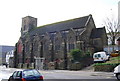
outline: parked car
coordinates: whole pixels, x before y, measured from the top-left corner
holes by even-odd
[[[120,80],[120,65],[118,65],[118,66],[114,68],[114,77],[115,75],[117,79]]]
[[[105,53],[107,52],[97,52],[93,54],[94,63],[103,62],[107,62],[105,61],[109,60],[110,56]]]
[[[115,57],[120,56],[120,51],[116,50],[115,52],[114,50],[111,54],[112,57]]]
[[[7,80],[9,81],[43,81],[43,77],[38,70],[34,69],[25,69],[27,70],[22,70],[16,71],[11,75],[13,76],[9,76],[11,77]]]

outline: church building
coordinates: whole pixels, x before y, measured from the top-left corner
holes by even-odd
[[[43,65],[46,61],[47,63],[54,62],[63,62],[62,68],[65,69],[69,64],[69,54],[72,49],[79,49],[83,51],[89,51],[92,53],[103,50],[103,47],[107,45],[107,37],[105,27],[96,28],[92,15],[89,15],[82,17],[64,21],[59,22],[45,25],[37,27],[37,18],[31,17],[32,16],[27,16],[23,18],[22,19],[21,36],[16,44],[16,49],[14,57],[15,61],[15,65],[16,67],[21,66],[21,67],[25,65],[23,64],[27,64],[27,66],[31,66],[33,64],[37,63],[36,65],[40,65],[38,63],[36,60],[38,58],[43,58],[44,60]]]

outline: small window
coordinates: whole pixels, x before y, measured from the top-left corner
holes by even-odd
[[[70,31],[67,30],[63,32],[67,33]]]
[[[98,53],[98,57],[101,57],[100,53],[99,55]]]
[[[17,73],[17,71],[15,71],[12,76],[15,77],[16,77]]]
[[[97,54],[93,57],[98,58],[102,56],[99,54]]]
[[[16,77],[21,77],[21,71],[18,71],[16,75]]]
[[[60,45],[55,45],[55,50],[60,50]]]
[[[72,44],[69,44],[69,50],[74,49],[74,46],[76,45]]]
[[[57,34],[56,33],[55,31],[54,33],[50,33],[53,35]]]
[[[24,25],[24,32],[27,28],[26,25]]]

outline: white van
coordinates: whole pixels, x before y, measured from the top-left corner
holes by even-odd
[[[109,56],[105,53],[107,52],[98,52],[93,54],[94,63],[100,62],[104,62],[108,60],[109,60]]]

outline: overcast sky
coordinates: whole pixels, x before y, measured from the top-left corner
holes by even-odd
[[[93,17],[97,28],[98,27],[104,26],[103,22],[105,19],[107,17],[112,14],[117,17],[118,3],[119,0],[0,0],[0,45],[10,45],[14,46],[17,41],[18,41],[21,34],[20,31],[22,22],[22,18],[29,15],[30,16],[32,16],[38,18],[38,26],[39,26],[56,22],[66,20],[80,17],[85,16],[91,14],[92,14]]]

